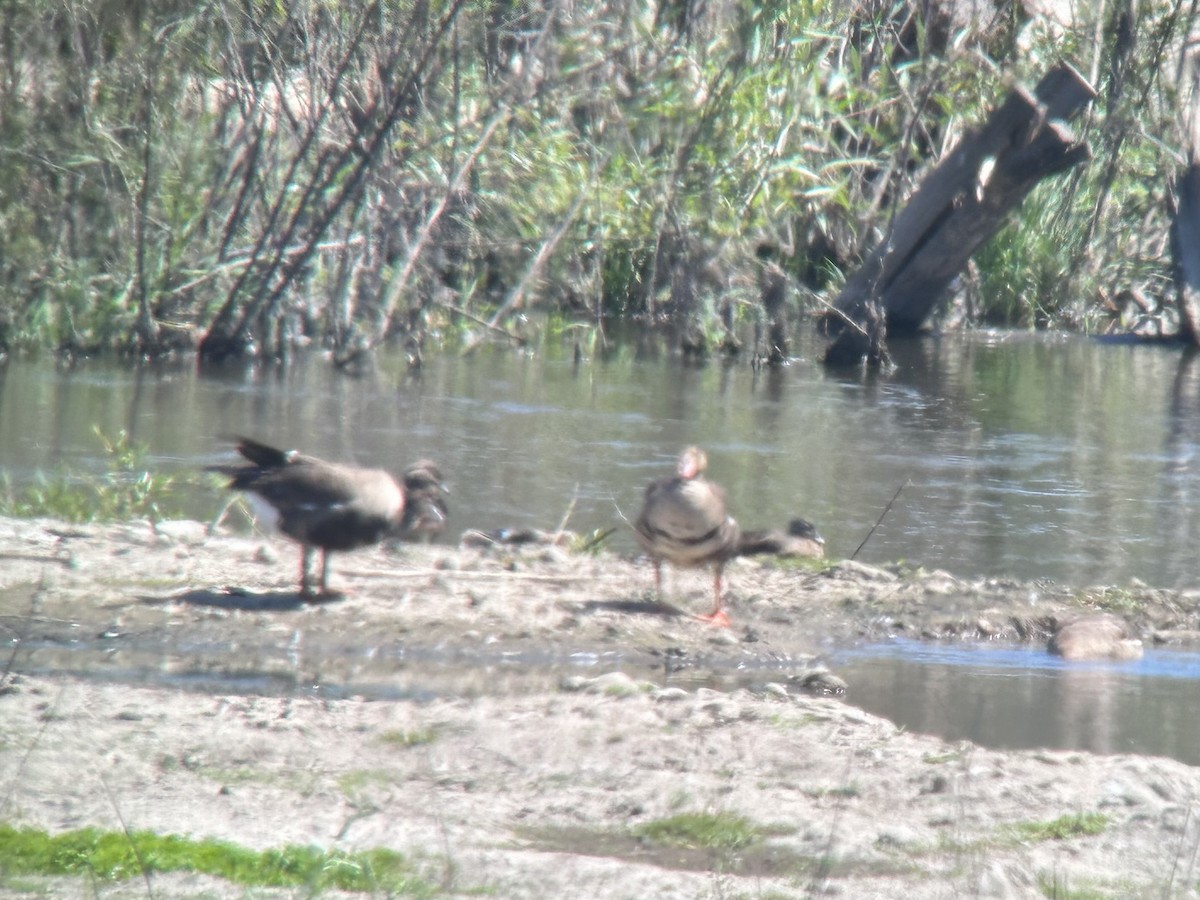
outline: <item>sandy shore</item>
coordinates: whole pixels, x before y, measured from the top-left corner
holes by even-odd
[[[853,695],[824,695],[838,674],[823,675],[818,655],[827,642],[893,633],[1043,640],[1058,619],[1086,608],[1116,607],[1146,639],[1189,642],[1197,631],[1197,595],[1177,592],[962,581],[943,573],[906,573],[846,564],[822,570],[741,559],[729,568],[733,629],[711,629],[680,612],[705,608],[707,580],[697,573],[671,577],[672,606],[649,601],[650,568],[609,554],[574,555],[557,548],[477,550],[437,546],[371,550],[335,558],[332,579],[348,596],[321,604],[302,603],[293,586],[297,551],[284,541],[207,533],[195,522],[74,528],[57,522],[0,520],[0,627],[10,648],[0,709],[0,823],[60,831],[90,825],[214,837],[259,849],[297,843],[356,850],[383,846],[403,852],[448,896],[666,898],[785,897],[1195,897],[1200,771],[1172,760],[1066,752],[998,752],[902,731],[853,707]],[[689,848],[646,836],[650,824],[689,812],[738,817],[756,828],[757,839],[733,847]],[[245,897],[245,889],[196,875],[155,877],[154,897]],[[100,886],[53,878],[36,889],[49,896],[147,896],[143,880]],[[1083,814],[1099,833],[1049,837],[1029,827]],[[754,662],[754,679],[721,679],[739,663]]]

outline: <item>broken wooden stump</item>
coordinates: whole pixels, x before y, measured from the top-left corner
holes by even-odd
[[[787,361],[789,354],[787,311],[786,301],[789,279],[776,260],[776,249],[771,243],[759,243],[755,253],[759,266],[758,279],[761,307],[761,317],[756,328],[756,358],[770,365],[780,365]]]
[[[1200,161],[1193,159],[1179,180],[1176,210],[1171,224],[1170,241],[1174,265],[1174,276],[1180,320],[1180,337],[1192,345],[1200,345]]]
[[[1090,159],[1087,143],[1077,141],[1066,123],[1095,97],[1095,90],[1073,67],[1061,63],[1044,76],[1032,95],[1018,85],[981,128],[965,137],[925,179],[893,221],[887,238],[869,254],[860,269],[849,278],[824,319],[825,332],[833,338],[823,357],[827,366],[859,365],[864,359],[876,365],[886,361],[886,334],[915,332],[944,298],[945,292],[982,244],[1002,227],[1009,213],[1016,208],[1039,181]]]

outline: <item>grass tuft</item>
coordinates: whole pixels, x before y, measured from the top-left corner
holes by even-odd
[[[1092,836],[1102,833],[1110,819],[1102,813],[1077,813],[1063,816],[1048,822],[1020,822],[1010,827],[1020,841],[1030,841],[1066,840],[1071,838],[1083,836]]]
[[[744,847],[759,841],[763,833],[744,817],[728,813],[683,813],[640,825],[634,831],[635,836],[658,843],[681,847],[729,850]]]
[[[395,747],[406,748],[428,745],[434,743],[439,736],[437,731],[432,728],[421,728],[412,730],[388,730],[380,735],[379,740],[383,744]]]
[[[1116,897],[1131,896],[1123,890],[1115,890],[1100,886],[1079,886],[1073,887],[1062,877],[1058,875],[1050,876],[1043,874],[1038,877],[1037,883],[1042,895],[1051,900],[1111,900]]]

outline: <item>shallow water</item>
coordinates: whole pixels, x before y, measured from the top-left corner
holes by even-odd
[[[836,652],[827,661],[850,685],[846,700],[912,731],[934,734],[949,740],[967,739],[986,746],[1007,749],[1052,748],[1168,756],[1200,766],[1200,718],[1190,714],[1200,697],[1200,653],[1149,648],[1141,660],[1116,662],[1068,662],[1039,649],[984,644],[950,645],[900,639]]]
[[[93,361],[66,372],[49,361],[12,360],[0,372],[0,457],[5,475],[19,484],[58,467],[101,471],[106,463],[93,427],[113,436],[122,428],[149,447],[152,465],[169,472],[230,459],[223,435],[245,433],[328,456],[399,468],[421,455],[440,460],[452,489],[452,538],[468,528],[566,525],[579,531],[618,526],[610,546],[633,552],[629,528],[647,480],[670,471],[679,448],[694,441],[709,450],[711,475],[726,486],[733,512],[748,527],[774,527],[800,514],[817,523],[833,556],[848,557],[871,534],[858,557],[866,562],[903,560],[964,575],[1012,575],[1077,583],[1126,583],[1133,577],[1164,588],[1194,585],[1200,506],[1200,362],[1174,349],[1102,344],[1091,339],[1005,334],[896,344],[897,374],[880,380],[830,375],[817,362],[811,345],[786,369],[756,372],[744,363],[690,367],[666,356],[640,356],[631,349],[576,365],[563,348],[547,347],[535,354],[490,349],[467,358],[435,357],[417,379],[387,358],[370,378],[346,378],[318,358],[282,369],[246,366],[199,374],[194,368],[137,371]],[[215,511],[220,498],[208,490],[191,499],[197,516]],[[899,488],[900,494],[874,534],[872,527]]]
[[[112,436],[123,429],[148,447],[150,466],[176,473],[232,459],[222,435],[248,434],[325,456],[399,468],[421,455],[439,460],[452,487],[450,541],[467,529],[520,525],[588,531],[615,526],[611,548],[633,553],[629,527],[647,480],[670,471],[679,448],[695,442],[709,450],[711,476],[725,485],[733,512],[748,527],[781,526],[797,514],[817,522],[833,557],[857,556],[868,563],[901,560],[966,576],[993,575],[1087,584],[1143,582],[1165,587],[1196,586],[1200,509],[1200,357],[1174,349],[1025,334],[980,334],[893,344],[899,371],[883,379],[825,373],[812,343],[787,368],[754,372],[747,364],[692,366],[629,346],[576,364],[565,346],[548,345],[533,353],[490,349],[467,358],[433,357],[417,378],[387,357],[367,378],[347,378],[316,357],[281,368],[248,365],[201,372],[192,367],[135,370],[93,361],[66,371],[49,360],[11,360],[0,369],[0,458],[3,474],[18,485],[58,470],[102,472],[108,464],[93,428]],[[1152,650],[1140,664],[1071,669],[1035,650],[951,650],[903,644],[830,661],[851,684],[850,701],[915,729],[1002,747],[1043,746],[1163,753],[1200,764],[1200,736],[1190,711],[1199,686],[1178,673],[1200,668],[1200,660]],[[145,660],[114,653],[109,674],[156,672],[186,686],[273,691],[372,690],[420,698],[446,690],[513,689],[589,665],[563,660],[413,660],[381,679],[347,647],[344,677],[320,686],[298,682],[285,657],[239,672],[191,666],[186,654],[164,665],[151,647]],[[207,517],[224,499],[207,488],[185,498],[191,515]],[[876,530],[871,530],[898,489],[900,493]],[[717,673],[723,684],[743,676]]]
[[[896,639],[881,643],[831,650],[820,661],[849,684],[844,700],[912,731],[1002,749],[1046,748],[1165,756],[1200,766],[1200,719],[1190,713],[1200,698],[1200,653],[1150,648],[1140,661],[1072,663],[1038,649],[992,644],[942,644]],[[781,660],[691,660],[686,667],[664,666],[664,660],[636,651],[558,652],[535,648],[515,650],[467,650],[410,644],[338,645],[335,639],[305,646],[298,631],[291,641],[238,642],[184,638],[168,632],[119,636],[71,634],[69,628],[63,635],[23,641],[21,671],[27,674],[70,674],[89,679],[218,693],[427,701],[445,697],[512,696],[556,690],[565,680],[617,671],[660,684],[731,690],[780,682],[800,691],[790,677],[812,672],[812,663]]]

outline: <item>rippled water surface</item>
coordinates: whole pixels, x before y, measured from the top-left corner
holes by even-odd
[[[743,363],[685,366],[672,357],[623,350],[578,364],[554,345],[535,353],[493,349],[469,357],[435,356],[418,378],[386,358],[369,378],[346,378],[320,359],[274,368],[137,370],[91,361],[66,372],[49,361],[12,360],[0,372],[0,456],[5,474],[18,484],[56,467],[103,468],[95,425],[110,435],[123,428],[149,446],[153,464],[165,470],[192,468],[227,458],[221,435],[245,433],[328,456],[399,468],[420,455],[441,461],[453,489],[452,531],[508,525],[569,526],[581,531],[621,524],[634,515],[646,480],[669,471],[678,448],[693,441],[709,449],[711,475],[726,486],[734,513],[748,526],[776,526],[799,514],[816,521],[834,556],[852,555],[898,488],[898,500],[858,557],[868,562],[902,559],[967,575],[1006,574],[1088,583],[1140,580],[1168,587],[1194,584],[1200,520],[1200,363],[1177,350],[1100,343],[1090,339],[1004,334],[894,345],[899,370],[888,378],[845,377],[824,372],[810,347],[786,369],[756,372]],[[215,509],[216,496],[194,497],[197,514]],[[633,550],[627,529],[619,529],[613,546]]]
[[[748,527],[780,526],[797,514],[816,521],[834,558],[853,555],[898,490],[895,502],[858,557],[870,563],[901,559],[965,576],[995,575],[1083,584],[1145,582],[1162,587],[1196,587],[1200,511],[1200,357],[1161,347],[1108,344],[1085,338],[995,334],[893,345],[898,371],[881,379],[824,372],[811,345],[785,369],[754,372],[746,363],[685,366],[672,357],[627,348],[577,363],[565,349],[550,345],[534,353],[492,349],[468,357],[434,356],[416,378],[395,359],[383,359],[373,375],[350,379],[317,358],[282,368],[248,366],[201,372],[192,367],[134,370],[99,361],[64,370],[49,360],[12,360],[0,369],[0,470],[16,486],[56,471],[102,471],[107,464],[94,428],[111,436],[123,429],[148,447],[152,467],[177,473],[232,458],[222,435],[247,434],[324,456],[398,468],[423,455],[440,461],[452,488],[451,539],[465,529],[523,525],[584,531],[615,526],[613,549],[633,552],[629,528],[646,481],[669,471],[681,446],[697,442],[709,450],[711,475],[726,486],[732,511]],[[1151,650],[1141,663],[1068,667],[1036,650],[957,649],[900,643],[829,659],[851,685],[849,700],[913,729],[1003,747],[1045,746],[1168,754],[1200,765],[1198,657]],[[395,697],[528,683],[528,677],[553,679],[573,661],[406,660],[371,682]],[[285,659],[241,674],[247,685],[292,690]],[[187,499],[193,515],[210,516],[223,500],[218,489],[202,489]],[[182,650],[180,677],[197,677]]]

